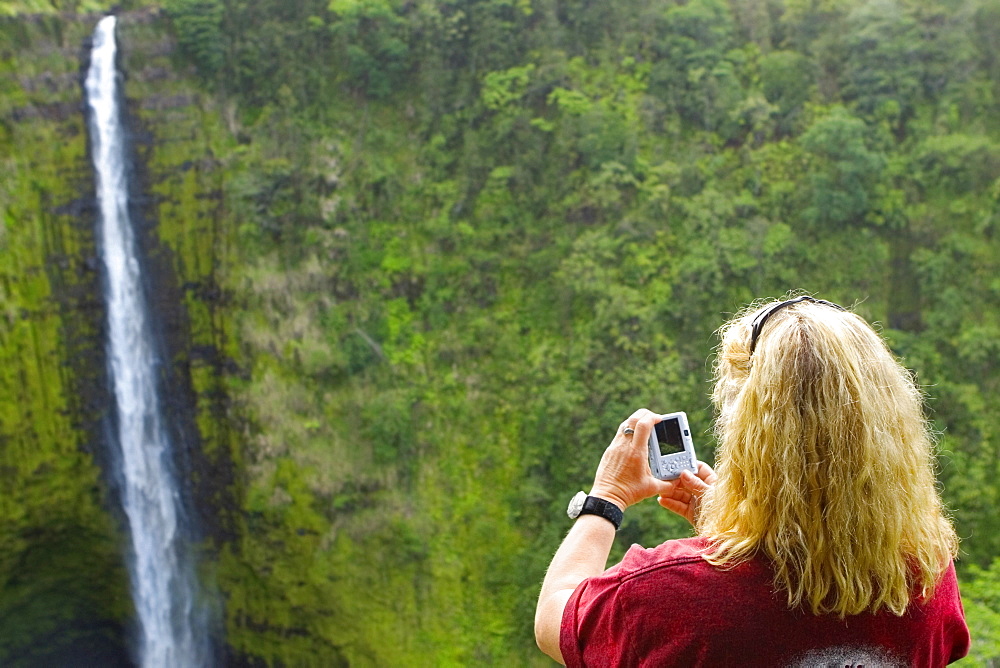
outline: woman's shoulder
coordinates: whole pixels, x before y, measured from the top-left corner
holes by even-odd
[[[719,567],[711,564],[703,557],[711,544],[707,539],[700,537],[689,538],[670,540],[649,549],[633,544],[620,563],[608,570],[607,574],[622,582],[676,576],[686,581],[717,585],[731,582],[733,575],[737,575],[739,580],[748,583],[761,583],[770,591],[771,573],[765,561],[754,559],[731,566]]]
[[[670,540],[649,549],[636,544],[632,545],[618,566],[621,576],[633,576],[647,571],[691,564],[703,564],[709,566],[702,556],[708,546],[707,541],[700,537]]]

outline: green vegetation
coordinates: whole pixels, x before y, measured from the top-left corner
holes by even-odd
[[[123,629],[131,609],[121,545],[95,461],[93,438],[104,415],[103,393],[92,378],[104,370],[85,361],[101,356],[100,320],[85,312],[98,288],[97,277],[86,262],[94,254],[93,223],[80,199],[80,191],[91,187],[83,116],[79,112],[77,45],[88,35],[87,27],[45,20],[29,24],[0,21],[0,65],[6,90],[0,98],[0,157],[3,175],[0,186],[0,406],[0,663],[13,666],[57,664],[85,645],[93,657],[106,656],[121,648]],[[32,49],[49,57],[32,59]]]
[[[228,182],[225,196],[241,237],[229,288],[246,301],[236,319],[244,376],[231,386],[251,426],[245,446],[249,525],[221,568],[233,647],[280,661],[288,629],[311,629],[294,642],[322,636],[348,661],[392,664],[432,655],[446,662],[537,662],[528,624],[537,582],[563,530],[564,501],[587,482],[611,428],[636,405],[687,409],[702,430],[702,453],[711,456],[706,376],[716,326],[746,301],[799,287],[848,304],[878,323],[927,388],[931,417],[941,433],[941,480],[964,541],[962,566],[988,565],[1000,549],[996,507],[998,446],[989,423],[997,411],[994,382],[998,249],[994,240],[1000,171],[995,118],[998,78],[990,31],[996,3],[738,3],[695,1],[675,3],[355,2],[229,5],[221,22],[230,40],[213,88],[236,103],[242,177]],[[630,512],[619,547],[684,534],[685,528],[653,507]],[[309,554],[300,583],[278,575],[282,597],[237,594],[273,575],[290,554]],[[971,605],[980,661],[995,655],[986,639],[1000,633],[988,620],[989,603]],[[300,602],[321,586],[327,611]],[[338,632],[324,637],[317,624],[341,619]]]
[[[31,16],[80,13],[79,14],[108,11],[113,7],[118,11],[148,4],[142,0],[117,3],[106,0],[0,0],[0,17]]]
[[[854,308],[881,328],[927,390],[929,417],[940,434],[939,477],[963,541],[959,571],[975,643],[970,664],[999,661],[1000,437],[994,424],[1000,407],[1000,72],[997,0],[672,1],[599,3],[541,0],[300,0],[165,0],[165,22],[146,13],[123,17],[121,32],[130,108],[142,129],[148,216],[158,221],[153,258],[172,276],[181,313],[174,366],[191,391],[202,449],[191,481],[206,523],[205,553],[232,656],[269,665],[544,665],[530,635],[534,598],[547,561],[566,529],[565,504],[589,479],[615,426],[637,406],[689,412],[703,459],[712,459],[708,376],[716,327],[748,301],[800,288]],[[54,370],[70,351],[67,311],[44,315],[53,279],[13,282],[51,257],[31,244],[41,230],[70,230],[69,218],[25,225],[53,207],[28,196],[41,182],[57,207],[84,192],[82,160],[85,140],[52,141],[54,128],[23,110],[54,102],[43,77],[75,67],[64,52],[18,60],[18,32],[8,29],[2,67],[21,76],[0,85],[0,156],[20,176],[3,181],[5,284],[3,415],[17,413],[35,451],[90,472],[37,478],[90,499],[72,506],[95,528],[90,548],[104,555],[112,523],[100,515],[96,472],[77,425],[37,417],[45,405],[66,405],[71,379],[55,375],[28,398],[31,355],[6,341],[33,336]],[[613,559],[633,541],[649,545],[689,530],[652,503],[629,511]],[[45,498],[11,497],[4,516],[57,517]],[[75,263],[88,242],[80,230],[59,237]],[[4,485],[29,491],[26,469],[3,469]],[[60,25],[64,48],[82,43],[84,28]],[[3,457],[19,462],[8,427],[1,415]],[[25,160],[57,166],[29,177]],[[127,614],[115,585],[111,618]]]

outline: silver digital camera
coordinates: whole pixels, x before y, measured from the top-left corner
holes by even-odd
[[[661,421],[654,425],[648,440],[649,464],[653,476],[662,480],[672,480],[678,478],[684,470],[697,474],[697,462],[686,414],[682,412],[661,415]]]

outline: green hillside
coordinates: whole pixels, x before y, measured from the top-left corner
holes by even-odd
[[[256,0],[128,2],[118,32],[152,259],[178,387],[177,410],[191,426],[189,490],[200,508],[204,581],[212,594],[227,662],[249,665],[548,665],[532,638],[531,619],[543,571],[568,526],[564,506],[589,481],[614,428],[637,407],[688,412],[700,458],[713,461],[708,376],[718,327],[747,302],[800,289],[849,306],[878,325],[926,390],[929,417],[939,434],[939,479],[963,543],[959,571],[975,645],[968,666],[1000,661],[1000,125],[1000,0],[722,0],[585,2],[581,0]],[[40,647],[119,648],[131,609],[119,549],[121,524],[101,473],[101,315],[92,236],[92,187],[77,77],[98,2],[0,2],[0,126],[0,343],[0,664],[39,665]],[[690,533],[684,522],[651,503],[629,510],[612,555]]]

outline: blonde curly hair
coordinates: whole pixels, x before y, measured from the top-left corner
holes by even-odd
[[[702,500],[697,529],[710,543],[704,558],[718,566],[733,566],[760,553],[772,562],[776,587],[787,592],[789,607],[803,607],[817,614],[851,615],[885,608],[901,616],[915,596],[928,597],[957,551],[958,539],[939,498],[933,472],[933,442],[922,410],[923,398],[910,373],[899,364],[880,336],[859,316],[816,301],[800,301],[773,312],[750,354],[752,319],[776,302],[748,309],[721,328],[713,399],[719,412],[716,423],[718,480]]]

